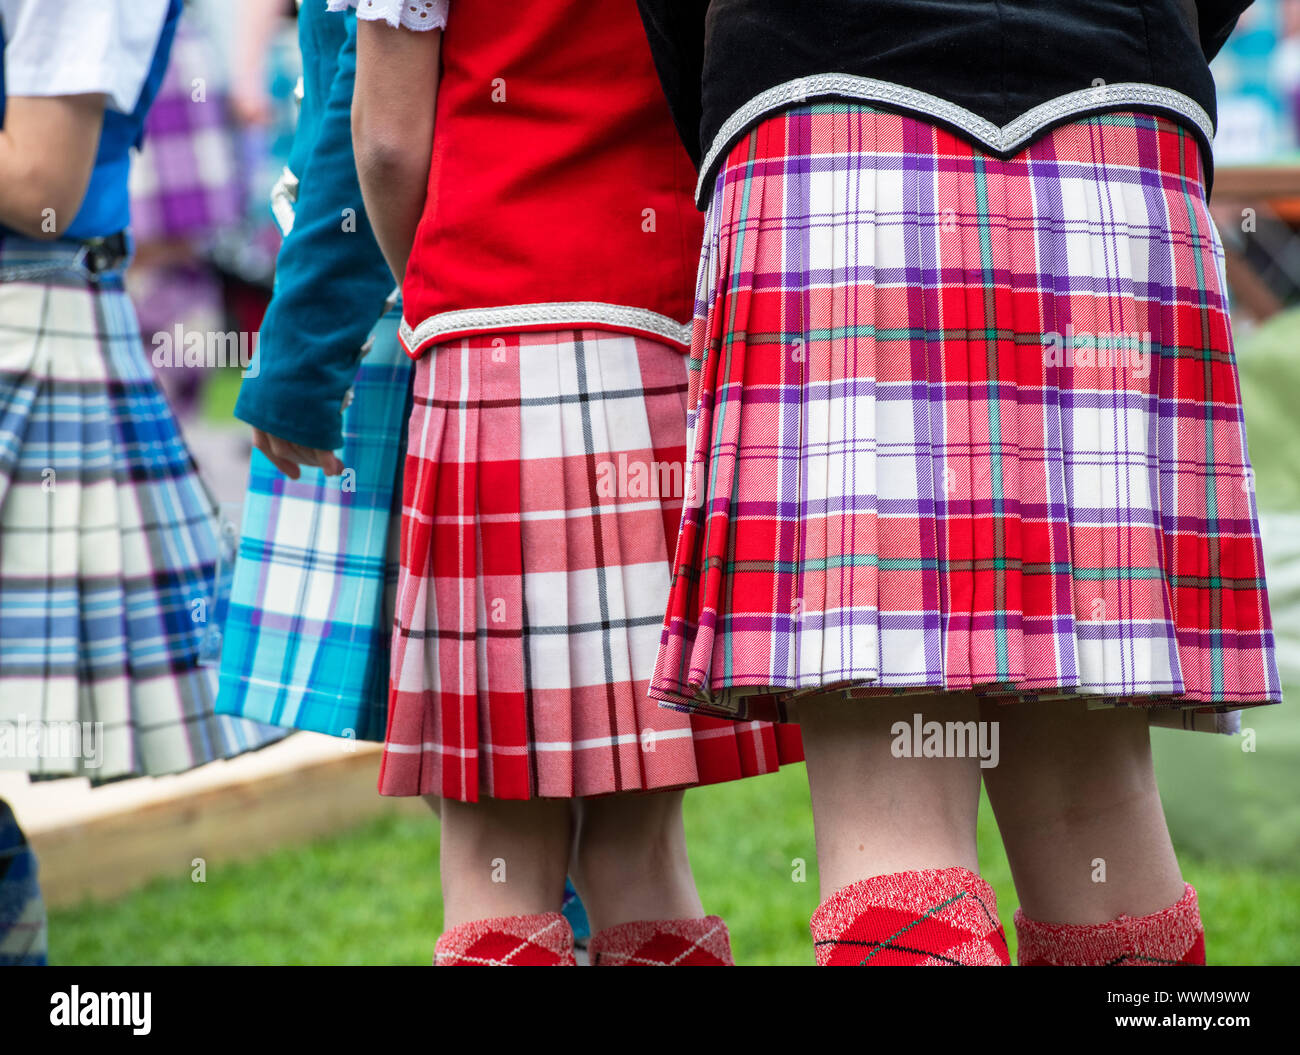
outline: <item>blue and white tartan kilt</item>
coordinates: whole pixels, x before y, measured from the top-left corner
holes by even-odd
[[[215,509],[150,367],[120,269],[93,276],[81,266],[76,244],[38,242],[5,233],[0,239],[0,767],[40,777],[87,776],[95,783],[138,775],[169,774],[265,745],[284,732],[215,714],[215,674],[198,663],[217,552]]]
[[[391,627],[394,607],[406,431],[413,369],[396,336],[402,313],[398,303],[375,325],[352,387],[353,398],[343,415],[342,477],[327,477],[319,468],[303,467],[299,480],[285,478],[258,450],[253,452],[230,603],[223,633],[218,711],[278,725],[361,740],[382,741],[386,729]]]

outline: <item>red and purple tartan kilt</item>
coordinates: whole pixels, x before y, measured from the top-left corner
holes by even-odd
[[[740,724],[684,714],[658,705],[647,696],[669,584],[669,550],[681,515],[687,390],[685,358],[670,347],[649,339],[596,331],[475,336],[437,346],[417,362],[406,465],[388,730],[379,789],[389,795],[430,794],[470,802],[480,798],[576,797],[719,782],[771,771],[802,756],[795,731],[757,722]]]
[[[1240,707],[1281,700],[1226,296],[1222,249],[1207,207],[1196,138],[1168,119],[1138,114],[1099,115],[1057,128],[1006,161],[920,119],[851,103],[812,104],[763,122],[732,150],[718,178],[707,219],[690,364],[691,476],[652,695],[673,706],[744,718],[784,717],[789,699],[830,690],[854,696],[955,691],[1028,699],[1083,697],[1096,706],[1147,706],[1153,724],[1234,732]]]

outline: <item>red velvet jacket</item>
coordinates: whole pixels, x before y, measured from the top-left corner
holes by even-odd
[[[455,0],[446,29],[427,199],[404,281],[402,341],[415,358],[433,344],[473,334],[583,327],[646,335],[687,348],[695,276],[702,233],[700,216],[692,204],[695,171],[672,122],[633,0],[542,0],[504,7],[499,0]]]

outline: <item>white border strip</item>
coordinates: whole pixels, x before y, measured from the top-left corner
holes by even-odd
[[[413,328],[403,319],[399,332],[407,348],[413,352],[434,337],[452,337],[468,331],[506,330],[511,327],[548,325],[556,329],[602,328],[610,326],[640,331],[689,347],[691,336],[691,323],[681,323],[651,310],[596,302],[558,302],[458,310],[429,316]]]
[[[270,201],[272,214],[285,238],[291,233],[295,220],[295,210],[300,184],[299,178],[286,166],[271,191]]]
[[[835,97],[891,104],[934,117],[961,129],[998,152],[1011,152],[1044,128],[1069,115],[1101,107],[1116,108],[1153,106],[1187,116],[1211,142],[1214,136],[1213,122],[1197,101],[1172,89],[1136,82],[1105,84],[1060,95],[1027,111],[1002,127],[959,105],[926,92],[887,81],[847,74],[827,73],[788,81],[760,93],[729,117],[715,137],[701,167],[696,190],[696,202],[705,206],[705,183],[720,154],[730,146],[733,139],[755,121],[769,113],[818,98]]]

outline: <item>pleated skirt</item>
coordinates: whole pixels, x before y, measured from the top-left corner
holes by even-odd
[[[1231,337],[1221,245],[1208,211],[1196,138],[1169,119],[1139,114],[1099,115],[1057,128],[1006,161],[916,117],[837,102],[792,110],[759,125],[732,151],[719,175],[707,217],[690,366],[691,441],[688,490],[652,695],[674,707],[739,718],[782,718],[799,695],[976,692],[1022,701],[1081,697],[1098,706],[1142,706],[1153,723],[1231,733],[1239,708],[1281,699],[1250,466]]]
[[[481,335],[437,346],[416,363],[406,463],[388,730],[379,789],[389,795],[429,794],[461,800],[589,796],[711,783],[767,772],[802,757],[796,730],[691,716],[658,706],[647,695],[669,583],[670,544],[681,516],[687,385],[685,359],[677,350],[649,339],[598,331]]]
[[[0,245],[0,766],[46,777],[85,776],[96,782],[143,774],[173,773],[261,746],[284,734],[257,724],[215,714],[216,671],[199,664],[201,640],[212,608],[217,541],[215,508],[153,376],[119,272],[91,278],[74,261],[76,246],[31,242],[8,234]]]
[[[228,612],[223,629],[217,712],[352,739],[382,742],[387,724],[390,646],[398,568],[402,480],[413,365],[398,341],[401,304],[388,311],[370,333],[343,415],[342,475],[328,478],[320,468],[303,466],[298,480],[289,480],[259,451],[253,451]]]

